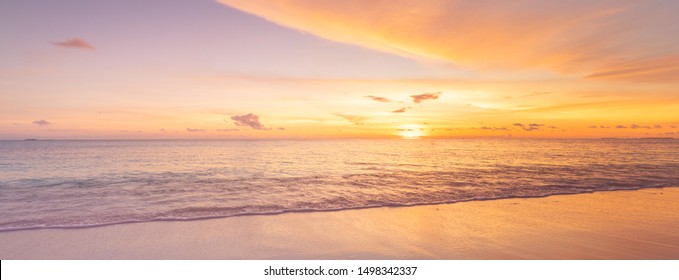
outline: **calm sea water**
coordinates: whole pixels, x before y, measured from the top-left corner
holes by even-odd
[[[141,221],[180,220],[295,211],[317,211],[386,206],[410,205],[560,194],[679,185],[679,140],[529,140],[508,139],[502,140],[341,140],[298,141],[278,140],[250,141],[0,141],[0,231],[8,230],[57,227],[79,227]]]

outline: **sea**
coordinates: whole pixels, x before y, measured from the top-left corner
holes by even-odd
[[[0,231],[52,228],[77,228],[136,222],[189,220],[247,215],[259,215],[291,212],[330,211],[376,207],[391,207],[524,197],[534,197],[602,191],[679,186],[679,139],[508,139],[275,140],[164,140],[82,141],[0,141]]]

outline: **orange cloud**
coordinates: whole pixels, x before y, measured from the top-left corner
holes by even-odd
[[[353,115],[349,115],[336,113],[335,115],[343,118],[357,125],[362,125],[367,118],[359,116]]]
[[[52,42],[52,45],[59,46],[57,47],[71,48],[75,48],[94,51],[95,50],[96,50],[94,46],[88,42],[82,39],[78,38],[67,39],[69,40]]]
[[[393,102],[389,99],[384,97],[381,97],[370,95],[366,96],[364,96],[371,99],[375,101],[382,102]]]
[[[679,54],[674,55],[660,56],[648,59],[629,61],[622,61],[612,63],[600,71],[588,75],[588,78],[603,79],[621,79],[639,81],[676,81],[679,76]]]
[[[413,102],[418,103],[420,103],[426,100],[434,100],[438,99],[441,94],[440,92],[437,92],[433,93],[427,93],[416,95],[412,95],[409,97],[413,98]]]
[[[664,58],[679,56],[679,39],[673,26],[679,25],[679,20],[675,15],[679,2],[639,1],[635,0],[563,1],[527,0],[518,5],[510,1],[492,0],[466,1],[444,0],[420,1],[401,0],[379,1],[339,0],[333,1],[297,0],[219,0],[219,2],[259,16],[278,24],[307,32],[330,40],[353,44],[404,56],[430,58],[446,61],[461,67],[477,69],[543,69],[568,75],[612,78],[641,81],[669,81],[679,73],[675,63],[665,62]],[[642,69],[637,71],[634,65],[639,65]]]
[[[391,113],[402,113],[406,112],[406,109],[408,108],[404,107],[403,108],[391,111],[393,112]]]

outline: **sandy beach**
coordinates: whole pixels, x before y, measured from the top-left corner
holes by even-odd
[[[79,229],[53,229],[0,232],[0,258],[5,259],[679,259],[679,188],[655,188],[631,191],[616,191],[571,195],[560,195],[541,198],[523,198],[465,202],[455,204],[366,209],[331,212],[293,213],[275,215],[249,216],[180,222],[154,222],[125,224]]]

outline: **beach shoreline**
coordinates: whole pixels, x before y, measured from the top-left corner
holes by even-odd
[[[5,259],[679,259],[679,188],[668,187],[558,195],[534,198],[515,198],[400,207],[386,207],[336,211],[286,213],[274,215],[252,215],[188,221],[165,221],[134,223],[75,229],[40,229],[0,232],[0,258]]]

